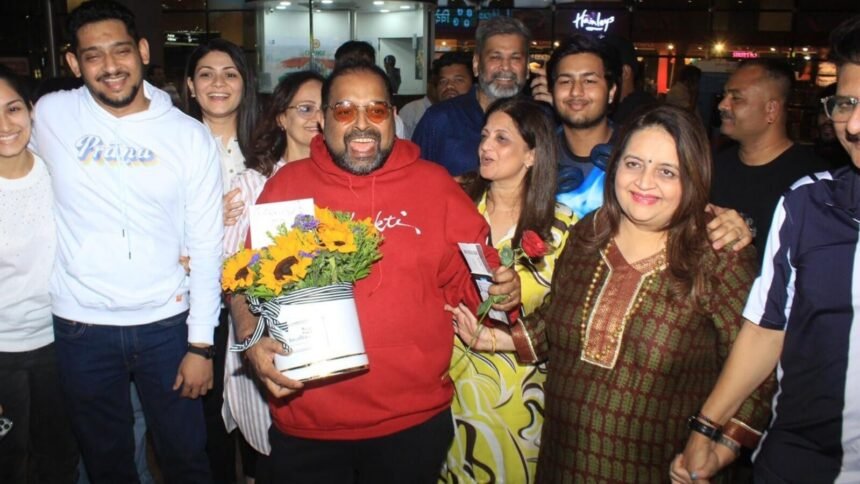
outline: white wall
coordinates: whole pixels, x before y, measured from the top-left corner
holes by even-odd
[[[382,68],[384,55],[393,54],[397,59],[397,65],[401,70],[402,83],[399,94],[424,94],[427,72],[422,79],[416,79],[414,41],[420,49],[424,50],[424,13],[422,9],[385,13],[356,13],[356,39],[368,42],[377,49],[377,64]],[[310,55],[309,28],[309,15],[306,11],[277,10],[263,13],[262,66],[260,76],[260,90],[270,92],[281,76],[288,72],[310,67],[305,65],[297,67],[286,67],[282,62],[301,63],[300,59]],[[312,50],[314,59],[333,60],[335,49],[349,39],[349,13],[345,11],[324,12],[313,14],[314,38],[320,44]]]
[[[418,43],[418,49],[424,49],[424,12],[420,9],[406,11],[383,13],[358,13],[356,23],[356,33],[358,40],[367,41],[377,49],[377,64],[384,69],[383,60],[386,55],[390,54],[396,57],[396,67],[400,68],[402,82],[398,94],[409,95],[425,94],[427,73],[425,71],[422,79],[416,79],[415,65],[416,57],[413,41]]]

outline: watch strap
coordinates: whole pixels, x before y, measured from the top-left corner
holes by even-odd
[[[188,344],[187,348],[187,352],[190,353],[201,356],[207,359],[213,359],[215,352],[214,345],[211,345],[205,348],[195,346]]]

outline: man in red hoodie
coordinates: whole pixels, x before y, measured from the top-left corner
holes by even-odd
[[[489,229],[469,199],[441,166],[419,159],[419,148],[411,142],[395,138],[390,84],[384,72],[373,64],[340,65],[323,84],[324,136],[313,139],[310,158],[285,165],[267,184],[257,203],[312,198],[318,206],[352,212],[356,218],[370,217],[384,237],[382,260],[375,264],[370,275],[355,284],[355,296],[370,370],[351,376],[306,387],[281,375],[273,366],[273,356],[282,346],[266,337],[247,351],[247,357],[268,390],[273,423],[270,433],[272,452],[267,466],[272,482],[379,483],[435,483],[454,432],[449,408],[454,390],[447,373],[451,358],[453,331],[451,317],[442,307],[462,301],[475,306],[478,300],[468,269],[458,250],[457,242],[483,243],[485,256],[492,265],[498,265],[498,253],[485,245]],[[519,304],[519,281],[512,270],[499,267],[491,293],[509,295],[497,309],[512,310]],[[256,321],[243,298],[234,298],[232,306],[239,339],[252,334]]]

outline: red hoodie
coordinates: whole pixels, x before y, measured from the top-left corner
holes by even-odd
[[[374,265],[370,276],[355,284],[355,295],[365,348],[369,359],[369,370],[352,376],[307,385],[300,394],[284,400],[269,400],[275,426],[284,433],[303,438],[334,440],[367,439],[391,434],[422,423],[450,406],[453,390],[449,379],[445,378],[451,359],[453,335],[451,317],[442,306],[464,301],[475,309],[477,297],[469,272],[457,246],[458,242],[486,242],[488,226],[471,201],[441,166],[419,159],[419,148],[408,141],[397,139],[384,166],[368,175],[353,175],[334,165],[322,137],[318,135],[311,142],[311,157],[285,165],[267,183],[259,198],[258,204],[312,197],[318,206],[354,213],[355,218],[372,218],[383,235],[382,259]],[[484,252],[491,265],[498,266],[498,253],[485,245]]]

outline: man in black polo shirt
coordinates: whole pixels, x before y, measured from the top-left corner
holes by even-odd
[[[756,232],[754,242],[761,260],[771,219],[779,197],[796,181],[805,175],[828,169],[827,164],[816,156],[812,148],[793,143],[786,131],[787,112],[786,105],[793,81],[793,70],[783,62],[773,59],[755,59],[742,63],[725,85],[725,96],[719,105],[721,120],[721,132],[738,143],[715,155],[711,197],[713,204],[738,210],[752,219]]]

